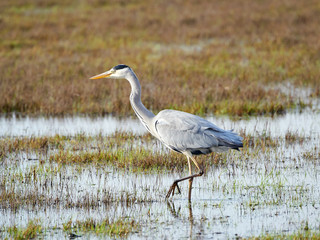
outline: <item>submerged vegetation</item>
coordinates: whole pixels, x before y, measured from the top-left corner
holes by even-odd
[[[320,6],[316,0],[300,1],[258,1],[246,0],[241,2],[235,1],[168,1],[105,1],[87,0],[80,3],[76,0],[60,1],[37,1],[12,0],[0,2],[0,32],[2,37],[0,41],[0,112],[5,113],[15,111],[24,113],[47,114],[64,114],[83,113],[96,114],[115,113],[119,115],[133,114],[128,103],[129,84],[124,81],[89,81],[89,77],[120,63],[128,64],[133,68],[141,80],[143,91],[142,100],[146,106],[156,112],[165,108],[174,108],[198,114],[210,113],[235,115],[280,114],[293,107],[304,107],[308,102],[293,93],[286,94],[278,87],[288,83],[300,87],[308,86],[312,88],[310,96],[318,97],[320,92],[319,43]]]

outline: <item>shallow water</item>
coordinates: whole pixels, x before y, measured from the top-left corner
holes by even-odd
[[[141,134],[146,132],[144,128],[137,119],[128,118],[122,119],[110,116],[100,117],[77,116],[67,117],[21,117],[14,113],[10,117],[6,116],[0,117],[0,137],[3,136],[53,136],[57,134],[62,135],[75,135],[81,133],[90,135],[105,134],[109,134],[115,132],[116,130],[127,131],[131,131],[136,134]]]
[[[27,155],[39,159],[38,153],[21,153],[11,156],[3,162],[0,171],[0,179],[5,179],[5,188],[10,190],[10,182],[23,181],[15,185],[14,190],[23,196],[28,196],[35,192],[49,201],[45,204],[32,206],[28,205],[17,209],[0,208],[0,227],[26,226],[29,220],[38,219],[42,226],[48,228],[44,237],[54,239],[68,238],[68,234],[62,230],[62,225],[70,221],[84,221],[89,218],[101,221],[105,218],[113,219],[126,218],[135,220],[141,227],[134,232],[128,235],[129,239],[151,238],[158,239],[186,238],[207,239],[219,239],[258,236],[262,234],[284,234],[300,232],[307,226],[310,230],[319,231],[320,211],[320,165],[319,161],[320,131],[320,112],[306,109],[303,113],[291,112],[283,116],[273,117],[255,117],[234,122],[226,117],[208,117],[209,120],[224,128],[234,128],[236,132],[241,131],[258,137],[271,136],[279,140],[277,145],[264,150],[253,147],[240,152],[230,152],[222,154],[227,162],[211,166],[202,177],[194,179],[191,205],[187,199],[187,183],[180,183],[182,194],[178,194],[168,201],[163,198],[174,179],[187,175],[187,163],[183,172],[169,171],[134,172],[127,170],[121,170],[108,166],[99,167],[95,166],[61,165],[54,163],[27,160]],[[74,117],[70,118],[12,118],[1,118],[1,136],[36,136],[60,134],[65,135],[73,135],[80,133],[91,135],[101,134],[109,134],[117,130],[129,130],[139,134],[145,133],[138,120],[130,119]],[[292,144],[285,141],[284,137],[288,132],[296,134],[304,140]],[[106,239],[105,235],[96,235],[92,233],[77,233],[85,238],[96,239]],[[58,195],[62,202],[56,203],[50,199]],[[122,200],[103,202],[107,197]],[[315,154],[315,158],[306,158],[306,153]],[[40,158],[45,160],[48,156],[44,154]],[[215,155],[208,155],[209,159]],[[37,175],[32,175],[35,170]],[[91,206],[85,205],[92,202]]]
[[[77,116],[67,117],[40,117],[36,118],[30,117],[17,117],[17,114],[13,114],[9,117],[0,116],[0,137],[9,136],[52,136],[57,134],[62,135],[75,135],[80,133],[88,135],[96,135],[100,134],[107,135],[119,131],[129,131],[135,134],[143,134],[148,132],[137,118],[117,118],[112,116],[98,117]],[[297,111],[288,112],[287,114],[274,117],[252,117],[248,119],[233,121],[229,118],[224,116],[209,116],[205,118],[218,126],[225,129],[233,129],[238,132],[242,129],[248,134],[263,134],[267,133],[274,137],[279,136],[284,136],[288,131],[296,133],[300,135],[316,133],[320,132],[320,114],[318,110],[309,110],[301,112]]]

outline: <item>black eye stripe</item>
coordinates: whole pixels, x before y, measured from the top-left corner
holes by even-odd
[[[123,64],[119,64],[121,65],[118,65],[113,68],[114,70],[118,70],[126,68],[128,68],[128,66]]]

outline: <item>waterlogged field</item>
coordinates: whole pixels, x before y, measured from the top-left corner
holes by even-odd
[[[87,239],[126,238],[130,239],[151,238],[155,239],[298,238],[320,239],[320,112],[319,107],[320,85],[320,30],[320,5],[318,0],[263,1],[245,0],[218,1],[144,0],[123,1],[119,0],[45,0],[2,0],[0,6],[0,238],[9,239],[50,238],[54,239],[73,238]],[[121,63],[131,66],[141,81],[142,89],[142,102],[155,113],[163,109],[172,108],[201,115],[220,126],[240,133],[244,139],[244,149],[199,157],[206,174],[193,182],[192,203],[187,200],[188,183],[180,183],[182,194],[165,201],[165,196],[173,180],[188,175],[186,158],[171,152],[150,136],[133,115],[128,99],[130,88],[126,81],[93,81],[88,78]]]
[[[233,128],[244,137],[244,148],[239,152],[230,152],[199,157],[205,169],[205,176],[194,179],[192,203],[188,202],[187,195],[188,183],[180,184],[182,192],[167,201],[165,195],[173,180],[188,174],[186,159],[182,156],[169,151],[142,129],[137,119],[129,119],[76,117],[54,118],[24,118],[14,114],[0,119],[1,125],[8,130],[1,133],[0,146],[1,170],[0,174],[1,198],[0,225],[2,238],[19,238],[35,236],[56,239],[78,237],[94,239],[117,238],[137,239],[141,238],[170,239],[192,238],[211,239],[266,237],[288,238],[290,236],[320,238],[320,204],[320,112],[316,109],[306,109],[302,112],[289,112],[285,116],[269,117],[254,117],[244,120],[233,121],[226,117],[206,117],[224,128]],[[129,125],[133,127],[132,132],[126,130]]]

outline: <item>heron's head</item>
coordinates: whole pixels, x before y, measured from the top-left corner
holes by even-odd
[[[90,79],[110,78],[117,79],[121,79],[126,78],[127,75],[132,72],[131,68],[128,66],[123,64],[119,64],[121,65],[118,65],[105,72],[92,77]]]

